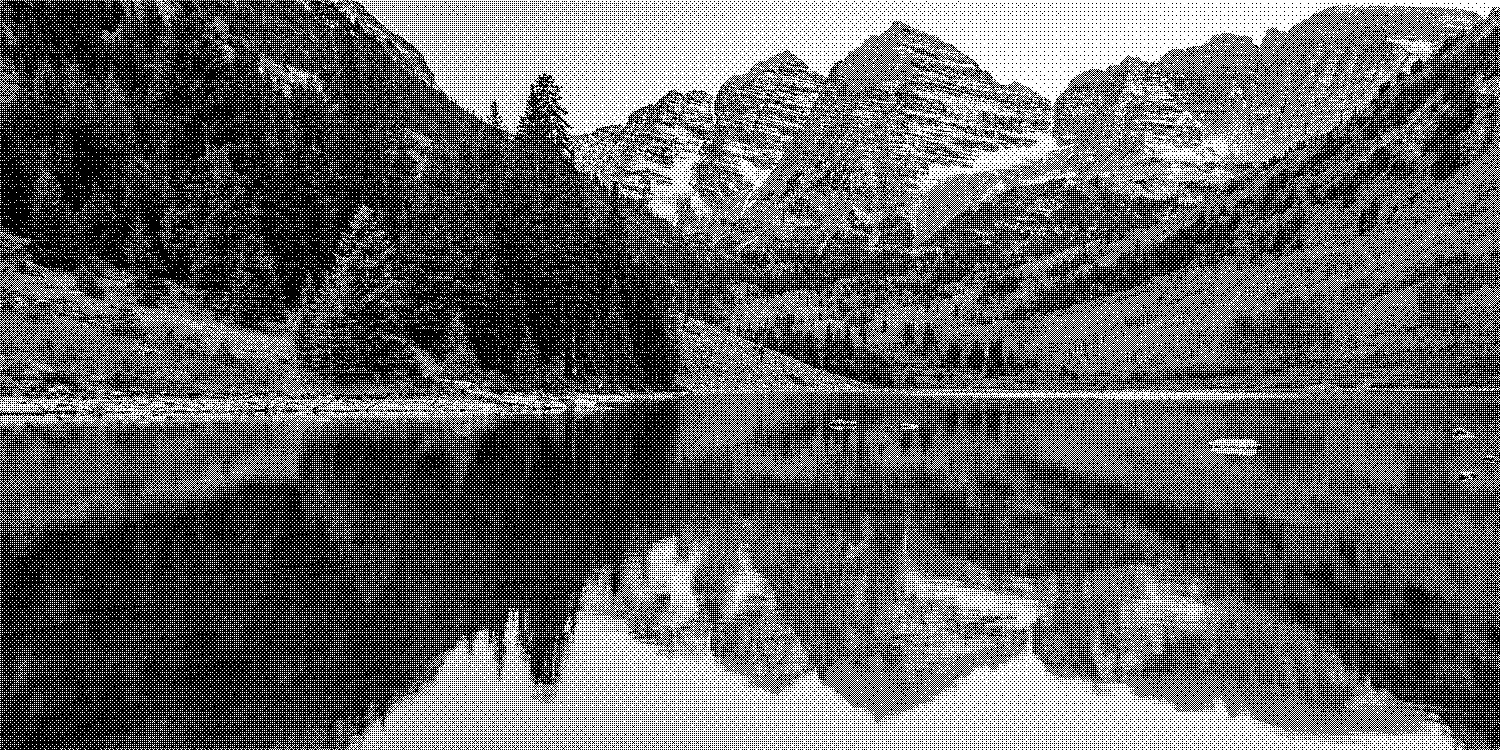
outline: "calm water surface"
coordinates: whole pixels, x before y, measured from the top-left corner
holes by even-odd
[[[312,422],[0,427],[0,502],[4,539],[0,642],[5,746],[48,748],[698,748],[1271,747],[1488,748],[1500,745],[1500,459],[1500,398],[1425,394],[1330,401],[1159,401],[934,399],[876,396],[692,398],[594,416],[421,422]],[[1224,455],[1209,448],[1215,439],[1256,440],[1254,455]]]

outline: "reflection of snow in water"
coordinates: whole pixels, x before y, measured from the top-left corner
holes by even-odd
[[[1039,619],[1040,605],[1035,599],[983,589],[946,579],[927,577],[912,573],[907,575],[906,582],[907,595],[918,601],[939,603],[952,608],[959,618],[966,621],[984,620],[1003,624],[1006,628],[1023,629],[1029,628]]]
[[[471,655],[461,646],[448,655],[432,682],[393,709],[382,727],[370,731],[359,744],[362,750],[498,747],[553,748],[572,750],[669,747],[675,750],[875,748],[1117,748],[1247,747],[1295,750],[1420,749],[1452,748],[1453,741],[1435,722],[1398,735],[1362,733],[1335,738],[1289,733],[1250,717],[1229,715],[1221,703],[1206,711],[1181,712],[1167,702],[1136,696],[1125,686],[1104,686],[1054,675],[1029,647],[996,669],[976,669],[929,702],[879,721],[851,706],[813,676],[802,677],[780,693],[767,693],[723,668],[708,654],[662,659],[651,646],[632,640],[624,624],[600,613],[585,613],[580,619],[571,656],[552,702],[538,702],[520,660],[512,660],[496,675],[494,641],[482,637]]]
[[[633,598],[640,602],[661,601],[665,606],[661,622],[663,626],[680,625],[696,616],[700,608],[698,596],[693,589],[693,577],[705,560],[702,547],[690,545],[685,559],[679,555],[680,538],[674,536],[658,541],[648,549],[642,565],[634,564],[626,566],[625,580],[632,588]],[[772,598],[769,584],[752,567],[743,546],[735,550],[736,558],[725,596],[724,611],[726,618],[752,601],[766,601]]]

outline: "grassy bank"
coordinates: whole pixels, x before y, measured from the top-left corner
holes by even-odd
[[[591,383],[515,383],[481,373],[454,380],[432,367],[429,377],[338,382],[311,377],[296,366],[286,325],[255,331],[213,319],[182,294],[170,295],[155,307],[137,304],[127,278],[105,279],[91,295],[80,291],[73,275],[33,267],[0,271],[0,420],[104,418],[179,418],[184,415],[285,414],[305,415],[451,413],[533,413],[591,409],[631,400],[666,397],[673,394],[632,392]],[[866,386],[814,368],[692,319],[682,329],[683,366],[677,382],[685,392],[851,390]]]

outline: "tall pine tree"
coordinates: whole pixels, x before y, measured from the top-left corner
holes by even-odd
[[[594,276],[584,222],[589,213],[586,180],[574,165],[569,130],[557,85],[550,75],[541,75],[533,85],[514,140],[506,183],[500,200],[507,210],[500,218],[500,236],[509,244],[510,278],[500,281],[509,293],[524,290],[528,328],[546,372],[566,378],[576,374],[580,332]]]
[[[294,343],[301,366],[321,375],[352,379],[389,374],[415,374],[418,367],[409,343],[399,335],[403,295],[393,269],[396,258],[395,248],[369,207],[361,207],[340,239],[336,265],[306,309],[301,312]]]
[[[32,191],[32,197],[26,231],[33,241],[33,258],[41,265],[71,269],[76,267],[83,258],[83,233],[75,213],[65,200],[61,186],[50,172],[43,172],[39,177]]]

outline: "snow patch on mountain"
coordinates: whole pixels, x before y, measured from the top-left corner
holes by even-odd
[[[662,175],[665,181],[656,183],[651,192],[648,207],[655,214],[674,223],[681,222],[680,206],[683,199],[687,200],[696,214],[703,215],[707,210],[707,206],[696,190],[695,171],[703,159],[702,144],[698,148],[683,156],[678,156],[670,167]]]

